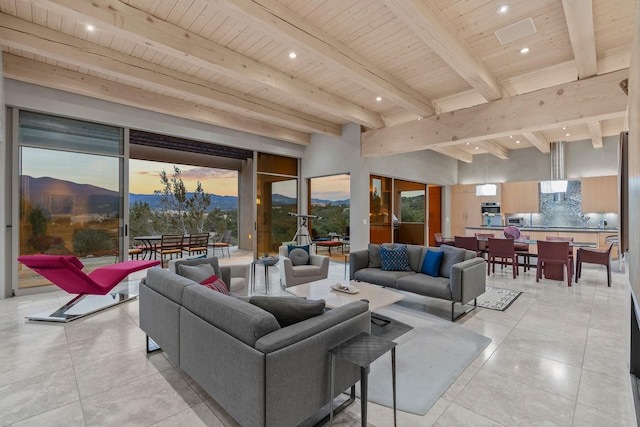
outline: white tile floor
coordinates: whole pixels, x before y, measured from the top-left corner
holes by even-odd
[[[488,285],[520,290],[524,292],[505,313],[479,308],[458,319],[456,323],[492,338],[492,343],[459,377],[424,417],[399,412],[398,424],[402,426],[514,426],[537,425],[588,426],[636,426],[628,371],[629,295],[623,274],[614,272],[612,288],[607,288],[604,268],[584,265],[581,283],[570,288],[563,282],[546,280],[535,284],[535,270],[521,275],[514,281],[506,269],[488,278]],[[232,426],[237,424],[186,375],[174,367],[162,353],[146,356],[144,334],[138,327],[138,302],[134,301],[66,325],[31,322],[24,320],[25,314],[56,308],[69,299],[62,291],[0,301],[0,425],[22,426],[151,426]],[[379,426],[392,425],[392,415],[388,408],[370,404],[369,425]],[[337,426],[359,426],[359,404],[354,404],[337,418]],[[344,263],[332,260],[329,277],[344,280]],[[278,269],[270,268],[271,294],[280,294]],[[234,257],[221,262],[249,262],[249,256],[237,251]],[[264,276],[259,271],[257,290],[264,293]]]

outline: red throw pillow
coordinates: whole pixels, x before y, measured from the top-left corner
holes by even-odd
[[[231,295],[223,279],[214,274],[210,277],[201,282],[200,284],[220,293],[227,295]]]

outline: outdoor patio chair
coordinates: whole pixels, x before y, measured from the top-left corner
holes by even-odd
[[[209,233],[202,233],[198,234],[190,234],[190,235],[185,245],[183,250],[189,255],[196,254],[206,254],[208,250]]]
[[[160,246],[156,248],[155,253],[160,255],[160,259],[164,264],[165,255],[169,255],[169,259],[173,259],[173,255],[175,254],[179,257],[182,253],[183,249],[184,234],[166,234],[161,236]]]
[[[229,258],[230,256],[229,248],[230,244],[231,234],[231,230],[226,230],[223,234],[220,240],[221,241],[210,243],[209,244],[213,249],[213,254],[211,255],[215,256],[215,252],[217,248],[221,248],[220,249],[224,258],[224,248],[227,248],[227,251]]]
[[[84,265],[77,257],[71,256],[41,255],[25,255],[18,257],[18,261],[65,291],[69,293],[78,295],[60,308],[52,312],[49,311],[28,316],[27,319],[48,321],[67,322],[110,307],[136,297],[137,293],[118,292],[107,295],[117,285],[131,273],[158,265],[160,262],[156,260],[131,260],[101,267],[87,274],[83,271]]]

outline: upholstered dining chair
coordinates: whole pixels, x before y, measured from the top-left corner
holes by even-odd
[[[572,269],[573,263],[570,257],[570,250],[569,241],[548,241],[538,240],[537,243],[538,255],[536,277],[536,282],[539,282],[542,276],[543,270],[547,264],[556,264],[565,265],[567,270],[567,283],[570,288],[573,271]]]
[[[578,248],[576,258],[576,269],[575,282],[578,283],[578,279],[581,277],[582,263],[588,263],[604,265],[607,271],[607,278],[608,288],[611,284],[610,254],[613,246],[612,242],[606,250],[601,250],[589,248]]]
[[[488,253],[488,246],[487,241],[483,240],[479,240],[478,243],[478,249],[483,257],[484,256]],[[475,237],[480,238],[486,239],[491,238],[495,238],[495,234],[493,233],[475,233]]]
[[[502,265],[510,263],[512,267],[513,278],[515,279],[519,273],[519,269],[517,261],[517,256],[514,249],[514,239],[488,238],[487,275],[489,276],[492,271],[495,275],[495,265],[498,261]]]
[[[520,240],[529,240],[530,235],[523,235],[518,227],[513,226],[509,226],[504,229],[503,233],[505,238],[514,240],[514,249],[518,258],[521,256],[523,257],[523,268],[526,272],[530,267],[530,259],[529,244]]]
[[[575,271],[574,264],[574,256],[573,247],[569,244],[573,242],[574,242],[574,237],[564,237],[550,236],[546,236],[546,240],[548,241],[565,242],[569,242],[568,252],[570,261],[570,264],[572,272]]]
[[[455,242],[453,240],[449,239],[444,239],[442,235],[442,233],[434,233],[434,238],[436,247],[440,247],[442,244],[455,246]]]
[[[473,251],[475,252],[477,256],[481,256],[479,249],[477,237],[473,236],[454,236],[455,247],[462,248]]]

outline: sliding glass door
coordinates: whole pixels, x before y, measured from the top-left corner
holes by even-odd
[[[21,111],[19,117],[18,175],[19,179],[18,192],[19,207],[17,233],[13,234],[17,242],[19,255],[35,254],[72,255],[78,256],[89,271],[103,265],[114,263],[120,259],[123,243],[124,182],[123,133],[120,128]],[[49,284],[45,279],[18,264],[18,278],[16,291]]]

